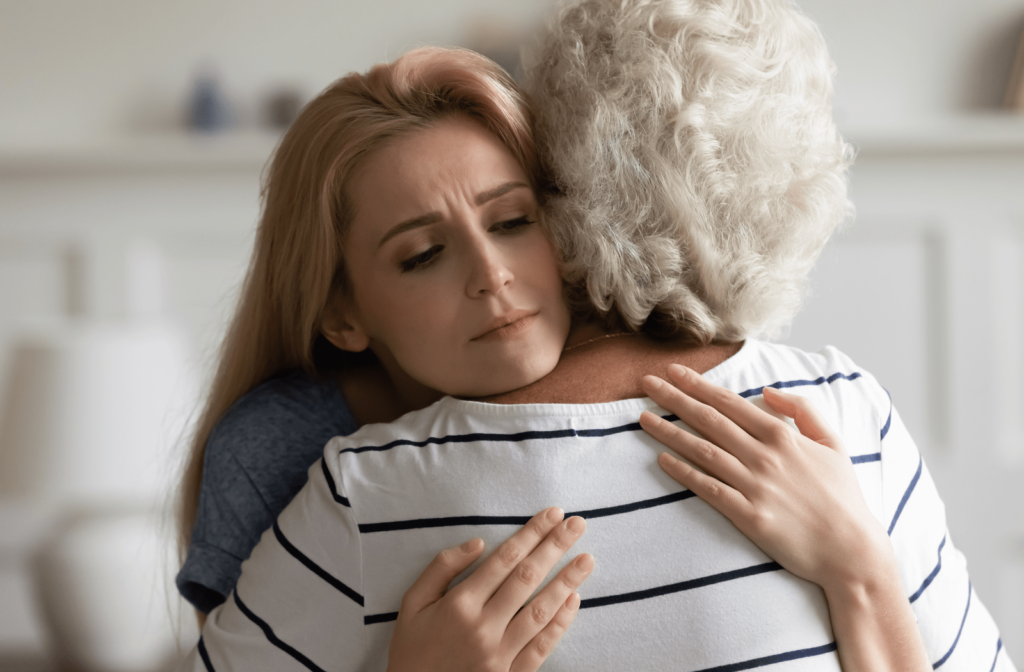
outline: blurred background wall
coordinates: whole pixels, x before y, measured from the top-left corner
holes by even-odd
[[[148,512],[165,501],[185,428],[244,271],[258,209],[259,173],[278,136],[267,121],[271,99],[306,99],[337,77],[426,43],[474,47],[508,62],[551,8],[548,0],[337,1],[0,0],[0,404],[0,436],[23,436],[47,414],[82,411],[28,409],[26,380],[40,380],[33,353],[81,351],[90,362],[117,337],[137,347],[142,362],[160,358],[175,364],[149,373],[168,394],[144,391],[150,420],[105,442],[109,450],[79,450],[90,456],[55,485],[0,475],[0,670],[49,669],[56,642],[34,588],[35,556],[74,509]],[[927,459],[947,504],[952,535],[969,559],[976,590],[996,617],[1011,656],[1024,657],[1024,396],[1017,388],[1024,371],[1024,195],[1024,119],[1000,110],[1024,14],[1019,1],[806,0],[800,5],[821,25],[838,68],[836,119],[860,153],[851,178],[857,221],[828,248],[815,274],[813,295],[784,340],[812,350],[831,343],[845,350],[887,386]],[[186,130],[189,103],[199,78],[215,81],[230,113],[230,126],[214,134]],[[174,568],[153,563],[153,632],[169,628],[160,585]],[[65,463],[65,457],[40,449],[39,465]],[[27,457],[0,454],[0,463],[24,467]],[[138,542],[158,556],[159,543],[139,532]],[[91,394],[117,400],[130,393],[109,388]],[[80,482],[105,478],[112,484],[90,490]],[[111,663],[129,669],[145,656]]]

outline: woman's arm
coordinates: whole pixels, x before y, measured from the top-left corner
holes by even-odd
[[[931,670],[911,606],[904,594],[896,559],[885,530],[870,512],[842,443],[805,399],[765,387],[764,400],[771,409],[794,420],[798,431],[733,393],[714,385],[687,368],[675,365],[668,369],[673,385],[649,375],[643,385],[649,396],[707,439],[697,437],[651,413],[644,413],[639,422],[650,434],[698,467],[701,471],[664,452],[658,461],[664,470],[727,517],[762,550],[794,574],[822,586],[827,598],[841,661],[845,672]]]

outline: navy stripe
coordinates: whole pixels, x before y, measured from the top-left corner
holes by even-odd
[[[775,562],[770,562],[764,564],[740,569],[649,589],[620,594],[581,600],[580,609],[599,607],[642,600],[694,589],[738,579],[770,572],[782,570],[782,566]]]
[[[358,528],[361,533],[368,533],[466,525],[498,525],[521,526],[526,524],[533,516],[476,516],[459,516],[441,517],[359,524]],[[695,496],[690,489],[664,496],[632,503],[603,508],[564,513],[566,519],[575,516],[590,519],[633,512],[685,500]]]
[[[887,390],[885,390],[890,402],[889,414],[885,423],[880,432],[880,439],[884,439],[888,433],[890,429],[892,417],[893,406],[891,396]]]
[[[916,472],[913,478],[903,496],[898,506],[887,532],[891,536],[894,528],[903,510],[918,482],[922,473],[923,462],[923,458],[919,455],[919,464]]]
[[[736,672],[774,664],[789,661],[817,656],[837,651],[837,642],[832,643],[817,647],[776,654],[752,660],[724,665],[697,671],[698,672]]]
[[[957,635],[949,651],[938,661],[933,665],[933,669],[937,669],[945,663],[954,651],[961,636],[968,614],[971,600],[972,588],[970,581],[969,580],[968,591],[968,596],[967,603],[962,621]]]
[[[360,453],[370,451],[385,451],[398,446],[424,447],[428,445],[441,445],[453,443],[483,442],[487,441],[516,443],[531,440],[546,440],[564,438],[599,438],[626,432],[634,432],[643,430],[639,422],[635,422],[608,428],[544,430],[528,431],[510,434],[492,433],[475,433],[460,435],[450,435],[442,437],[433,437],[420,441],[405,439],[399,439],[383,445],[341,449],[339,453]],[[660,416],[671,423],[680,419],[676,415]]]
[[[297,549],[283,534],[276,520],[273,525],[273,531],[278,541],[284,549],[301,563],[322,579],[362,607],[365,599],[358,593],[317,565],[314,561]]]
[[[938,560],[937,564],[930,574],[925,579],[919,588],[909,599],[910,603],[915,602],[932,582],[940,572],[942,565],[941,553],[947,539],[945,535],[938,547]]]
[[[566,518],[577,516],[587,519],[591,519],[622,514],[669,504],[685,500],[695,496],[695,493],[689,490],[685,490],[660,497],[616,506],[565,513]]]
[[[609,428],[574,430],[575,436],[585,438],[596,438],[608,436],[624,432],[634,432],[642,430],[641,423],[638,422]],[[674,422],[680,419],[675,415],[666,415],[660,417],[669,422]]]
[[[442,445],[450,443],[461,443],[485,441],[519,442],[529,440],[565,438],[577,436],[576,429],[564,429],[563,430],[529,431],[512,434],[486,433],[476,433],[461,435],[451,435],[443,437],[431,437],[422,441],[416,441],[408,439],[399,439],[380,446],[370,446],[342,449],[338,453],[360,453],[370,451],[385,451],[395,447],[406,445],[416,447],[424,447],[428,445]]]
[[[616,595],[585,599],[581,600],[580,609],[591,608],[642,600],[689,590],[756,575],[782,570],[782,566],[775,562],[771,562],[763,564],[740,569],[649,589]],[[390,612],[365,616],[364,623],[368,624],[392,621],[397,618],[397,612]]]
[[[207,671],[208,672],[216,672],[209,657],[202,635],[199,640],[197,648],[201,658]],[[997,654],[998,656],[998,649]]]
[[[476,526],[495,525],[521,526],[530,520],[531,516],[494,516],[473,515],[469,516],[462,516],[440,517],[358,524],[359,533],[369,533],[406,530],[469,525]]]
[[[878,453],[852,456],[850,461],[854,464],[860,464],[874,462],[881,462],[881,452]]]
[[[297,650],[278,638],[268,624],[257,616],[241,601],[236,590],[233,594],[235,602],[244,615],[262,630],[267,639],[275,646],[289,655],[305,667],[313,672],[326,672]]]
[[[321,460],[322,469],[330,491],[334,500],[346,507],[351,507],[350,501],[346,498],[338,494],[335,482],[325,462],[322,458]]]
[[[837,373],[833,374],[827,378],[823,376],[813,380],[802,380],[778,381],[765,386],[753,388],[740,393],[739,396],[745,398],[761,395],[764,387],[771,387],[777,389],[781,389],[806,386],[816,386],[824,384],[830,384],[840,379],[851,381],[858,379],[863,375],[859,372],[855,372],[850,374]]]
[[[520,442],[530,440],[545,440],[565,438],[598,438],[625,432],[643,431],[638,422],[607,428],[602,428],[578,430],[570,428],[557,430],[527,431],[512,434],[490,433],[476,433],[438,437],[432,437],[419,441],[408,439],[397,439],[386,444],[347,448],[341,449],[338,454],[347,453],[379,452],[402,446],[421,447],[454,443],[485,442]],[[863,376],[859,371],[849,374],[838,373],[812,380],[777,381],[767,386],[777,389],[828,384],[840,379],[852,381]],[[741,392],[739,396],[746,398],[761,394],[762,386]],[[667,415],[661,417],[671,423],[680,419],[676,415]]]
[[[998,659],[998,657],[1002,647],[1002,642],[1000,637],[997,643],[997,647],[995,657],[993,661],[992,667],[990,668],[990,672],[994,672]]]

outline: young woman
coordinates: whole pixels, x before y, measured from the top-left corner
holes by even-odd
[[[187,458],[180,499],[180,541],[187,554],[176,582],[182,594],[203,613],[223,602],[236,583],[241,563],[306,480],[306,469],[322,455],[323,446],[332,436],[349,434],[365,423],[390,421],[437,398],[437,393],[425,393],[397,370],[391,356],[404,357],[404,346],[381,356],[344,357],[322,333],[333,324],[340,339],[343,325],[332,321],[352,290],[347,256],[353,213],[351,182],[366,158],[392,141],[459,113],[473,119],[499,141],[520,171],[515,188],[487,201],[488,207],[515,205],[518,211],[490,235],[543,241],[546,288],[561,287],[551,246],[536,225],[539,203],[548,187],[533,144],[530,114],[520,91],[501,68],[474,52],[428,48],[414,51],[399,60],[338,81],[309,104],[281,142],[268,171],[263,192],[264,206],[249,270],[234,319],[225,338],[218,367]],[[570,319],[562,306],[552,332],[554,352],[533,353],[533,366],[555,366]],[[398,318],[420,306],[419,297],[388,313]],[[421,334],[399,328],[396,333],[412,341],[407,347],[420,348]],[[515,387],[515,376],[497,381],[491,392]],[[391,196],[386,191],[368,200],[367,206],[387,204]]]

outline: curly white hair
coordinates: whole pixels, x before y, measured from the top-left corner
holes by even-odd
[[[543,34],[525,79],[535,109],[537,142],[554,183],[554,194],[547,199],[545,222],[562,255],[564,276],[579,305],[586,303],[630,328],[685,337],[701,342],[775,336],[795,315],[806,292],[807,276],[832,231],[853,212],[847,196],[847,171],[854,153],[837,132],[831,111],[833,65],[818,27],[788,0],[582,0],[563,6]]]

